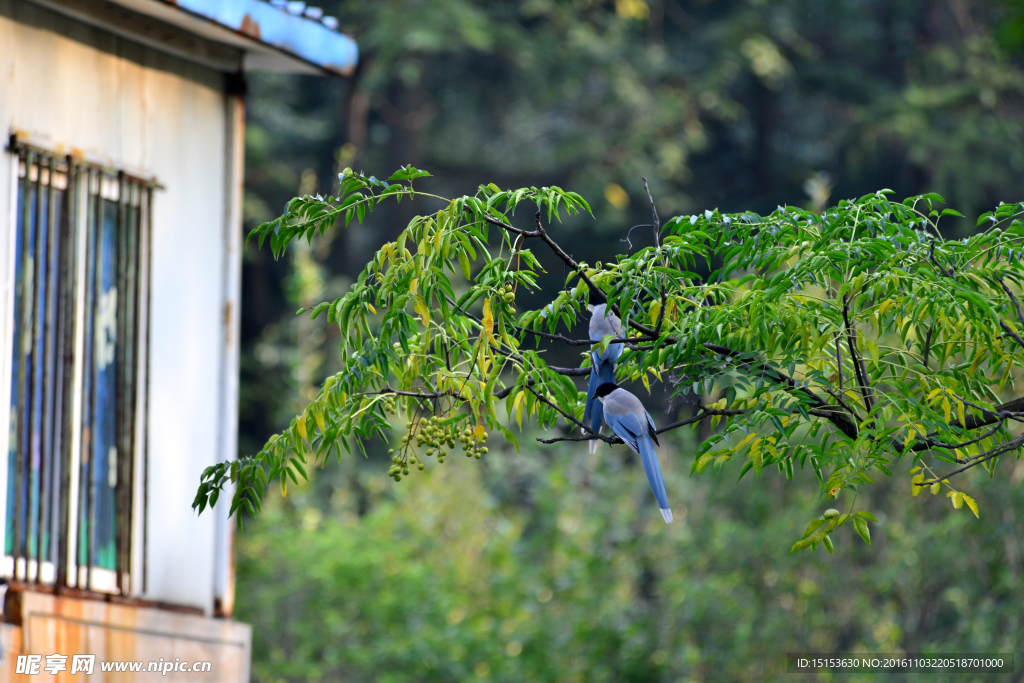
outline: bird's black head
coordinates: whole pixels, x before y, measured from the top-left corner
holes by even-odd
[[[614,383],[608,382],[600,385],[595,391],[593,397],[596,398],[602,398],[608,395],[619,387]]]

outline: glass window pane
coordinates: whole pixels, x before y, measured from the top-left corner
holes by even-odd
[[[93,565],[108,569],[116,569],[116,525],[115,488],[117,484],[116,393],[118,350],[117,346],[118,250],[118,238],[117,203],[101,199],[101,220],[96,257],[98,299],[95,310],[93,352],[94,356],[95,396],[91,427],[94,437],[92,448],[92,481],[95,501],[93,519],[94,528]]]

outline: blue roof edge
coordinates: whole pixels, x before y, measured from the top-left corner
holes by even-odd
[[[321,21],[298,14],[289,13],[285,8],[278,8],[262,0],[163,0],[180,9],[252,38],[327,71],[346,77],[354,72],[359,57],[357,44],[351,37],[325,26]],[[304,3],[299,2],[294,4],[304,7]]]

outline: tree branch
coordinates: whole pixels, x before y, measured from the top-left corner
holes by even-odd
[[[747,411],[736,409],[711,409],[702,407],[697,415],[691,417],[662,427],[656,430],[656,434],[660,434],[685,426],[689,425],[715,415],[732,416],[743,414]],[[549,444],[565,441],[589,441],[593,437],[583,436],[576,437],[557,437],[549,439],[536,438],[539,443]],[[603,439],[609,443],[624,443],[618,436]]]
[[[452,391],[432,392],[425,393],[402,390],[396,390],[389,387],[385,387],[376,392],[366,392],[366,395],[384,395],[391,394],[401,396],[425,399],[436,399],[446,397],[456,398],[461,400],[461,396]]]
[[[1002,278],[997,276],[997,280],[1001,287],[1010,299],[1016,311],[1020,323],[1024,328],[1024,314],[1021,309],[1018,299],[1016,297],[1006,285]],[[1008,325],[1004,322],[1000,320],[1000,324],[1006,335],[1012,338],[1024,349],[1024,340]]]
[[[1024,328],[1024,314],[1017,298],[1006,285],[1004,281],[1001,277],[997,277],[997,280],[1004,291],[1010,299],[1017,313],[1018,319]]]
[[[782,373],[765,366],[763,362],[759,362],[757,367],[771,375],[773,380],[779,383],[787,385],[792,391],[798,391],[810,398],[816,409],[820,411],[820,416],[826,418],[851,439],[856,439],[858,434],[857,423],[845,411],[837,410],[838,406],[832,406],[808,388],[797,386],[796,381]],[[703,343],[704,347],[715,353],[736,359],[751,369],[756,369],[754,363],[737,358],[741,354],[727,347],[709,343]]]
[[[546,339],[563,343],[570,346],[592,346],[600,342],[595,342],[590,339],[573,339],[562,335],[543,332],[525,328],[515,324],[509,324],[509,327],[519,331],[525,335],[534,335]],[[628,348],[638,350],[646,350],[646,347],[642,348],[635,344],[656,341],[656,338],[650,337],[617,337],[612,339],[609,343],[622,343]]]
[[[841,394],[844,390],[844,382],[842,362],[840,336],[838,330],[835,335],[836,360],[837,362],[837,372],[839,384],[839,390]]]
[[[926,436],[926,440],[930,442],[930,447],[945,448],[952,450],[972,445],[981,441],[993,435],[1004,425],[1008,416],[1002,417],[992,428],[977,438],[957,444],[948,444]],[[962,460],[958,458],[954,458],[959,462],[968,462],[969,459]]]
[[[590,375],[591,368],[565,368],[554,366],[547,366],[547,369],[551,370],[560,375],[567,376],[577,376],[581,377]],[[507,397],[516,386],[514,383],[512,386],[503,389],[495,393],[494,397],[499,400]],[[535,386],[536,382],[532,377],[527,384],[528,387]]]
[[[945,481],[954,476],[1005,453],[1024,445],[1024,433],[985,454],[980,454],[968,464],[941,477],[934,479],[917,483],[914,485],[922,487]]]
[[[604,291],[598,288],[574,259],[564,252],[561,248],[547,233],[540,221],[540,213],[539,210],[536,214],[538,229],[534,231],[526,231],[512,226],[490,216],[483,216],[484,220],[503,229],[527,238],[538,237],[570,268],[575,271],[586,284],[591,292],[603,303],[608,304],[608,298]],[[655,336],[655,330],[629,319],[628,322],[629,326],[648,336]],[[616,304],[611,304],[613,312],[622,319],[621,312]],[[674,344],[675,338],[668,338],[669,342]]]
[[[490,216],[483,216],[484,220],[493,225],[500,227],[508,232],[521,236],[525,239],[532,238],[540,236],[538,231],[529,231],[518,228]]]
[[[873,393],[867,378],[866,369],[856,350],[856,339],[857,341],[856,329],[850,322],[848,312],[848,296],[844,295],[842,312],[847,332],[847,339],[852,361],[865,403],[865,407],[868,413],[872,411],[873,397]]]
[[[931,345],[935,324],[933,320],[932,326],[930,326],[926,337],[926,341],[923,354],[923,364],[927,369],[931,347]]]
[[[856,410],[845,401],[842,395],[837,393],[828,387],[822,386],[825,392],[832,396],[843,409],[859,423],[861,419]]]
[[[556,366],[546,366],[551,370],[561,375],[570,376],[586,376],[590,373],[590,368],[568,368]],[[482,326],[484,321],[463,309],[458,308],[457,303],[453,301],[447,295],[442,293],[444,297],[456,312],[467,317]],[[499,353],[513,359],[521,362],[523,358],[517,354],[499,349]],[[571,345],[594,344],[589,339],[585,342],[564,338],[566,342],[573,344]],[[513,324],[510,327],[520,330],[525,329]],[[526,330],[527,333],[536,333]],[[548,335],[551,336],[561,336],[559,335]]]
[[[1024,347],[1024,340],[1004,322],[1000,320],[1000,325],[1006,334],[1008,336],[1015,340],[1023,349]]]
[[[957,281],[955,273],[951,268],[948,269],[940,265],[937,261],[934,255],[934,251],[936,242],[936,238],[932,236],[929,252],[929,259],[936,268],[945,276]]]
[[[526,387],[536,398],[555,410],[560,414],[568,421],[570,421],[592,436],[585,440],[589,440],[596,438],[609,443],[614,443],[613,439],[602,435],[594,431],[589,427],[585,425],[574,417],[565,412],[561,408],[549,401],[543,396],[537,392],[530,386]]]

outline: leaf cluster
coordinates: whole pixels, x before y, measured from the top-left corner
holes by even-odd
[[[364,219],[382,201],[425,200],[440,208],[414,218],[395,240],[380,247],[346,295],[297,313],[326,317],[340,332],[343,370],[328,379],[309,406],[255,456],[207,468],[193,506],[203,511],[229,483],[235,486],[231,510],[256,514],[269,483],[278,479],[283,493],[312,465],[378,437],[388,442],[404,420],[405,436],[392,452],[396,480],[415,463],[414,448],[428,444],[427,458],[460,440],[467,455],[477,454],[488,429],[519,447],[511,422],[534,421],[550,431],[560,424],[585,435],[544,440],[618,439],[593,433],[580,423],[585,397],[571,378],[588,374],[587,306],[605,302],[623,321],[623,335],[597,344],[625,343],[616,373],[619,382],[666,383],[673,397],[703,401],[692,417],[661,427],[660,432],[709,420],[713,433],[697,450],[692,473],[737,462],[740,476],[775,466],[785,478],[812,471],[827,498],[871,484],[906,457],[919,469],[911,491],[948,489],[955,508],[974,501],[953,487],[951,477],[981,464],[993,475],[1000,454],[1019,454],[1024,399],[1004,400],[1021,366],[1024,320],[1017,298],[1024,274],[1021,258],[1024,204],[1004,204],[979,218],[977,233],[960,241],[943,238],[946,221],[960,217],[935,193],[893,202],[885,189],[817,213],[788,205],[766,215],[709,210],[659,223],[654,212],[656,244],[600,263],[577,262],[557,243],[556,230],[563,217],[592,211],[582,196],[553,186],[504,190],[491,183],[472,194],[452,199],[414,190],[412,181],[430,174],[407,165],[384,181],[345,169],[338,197],[307,196],[291,200],[285,214],[251,232],[280,256],[291,241]],[[516,312],[516,298],[522,287],[536,293],[541,267],[529,244],[550,251],[566,265],[567,279],[543,307]],[[793,550],[815,547],[849,519],[866,542],[869,513],[850,512],[810,526]],[[581,367],[550,366],[544,355],[555,344],[580,350]],[[516,210],[532,219],[530,228],[516,227]],[[937,472],[944,462],[956,470]]]

